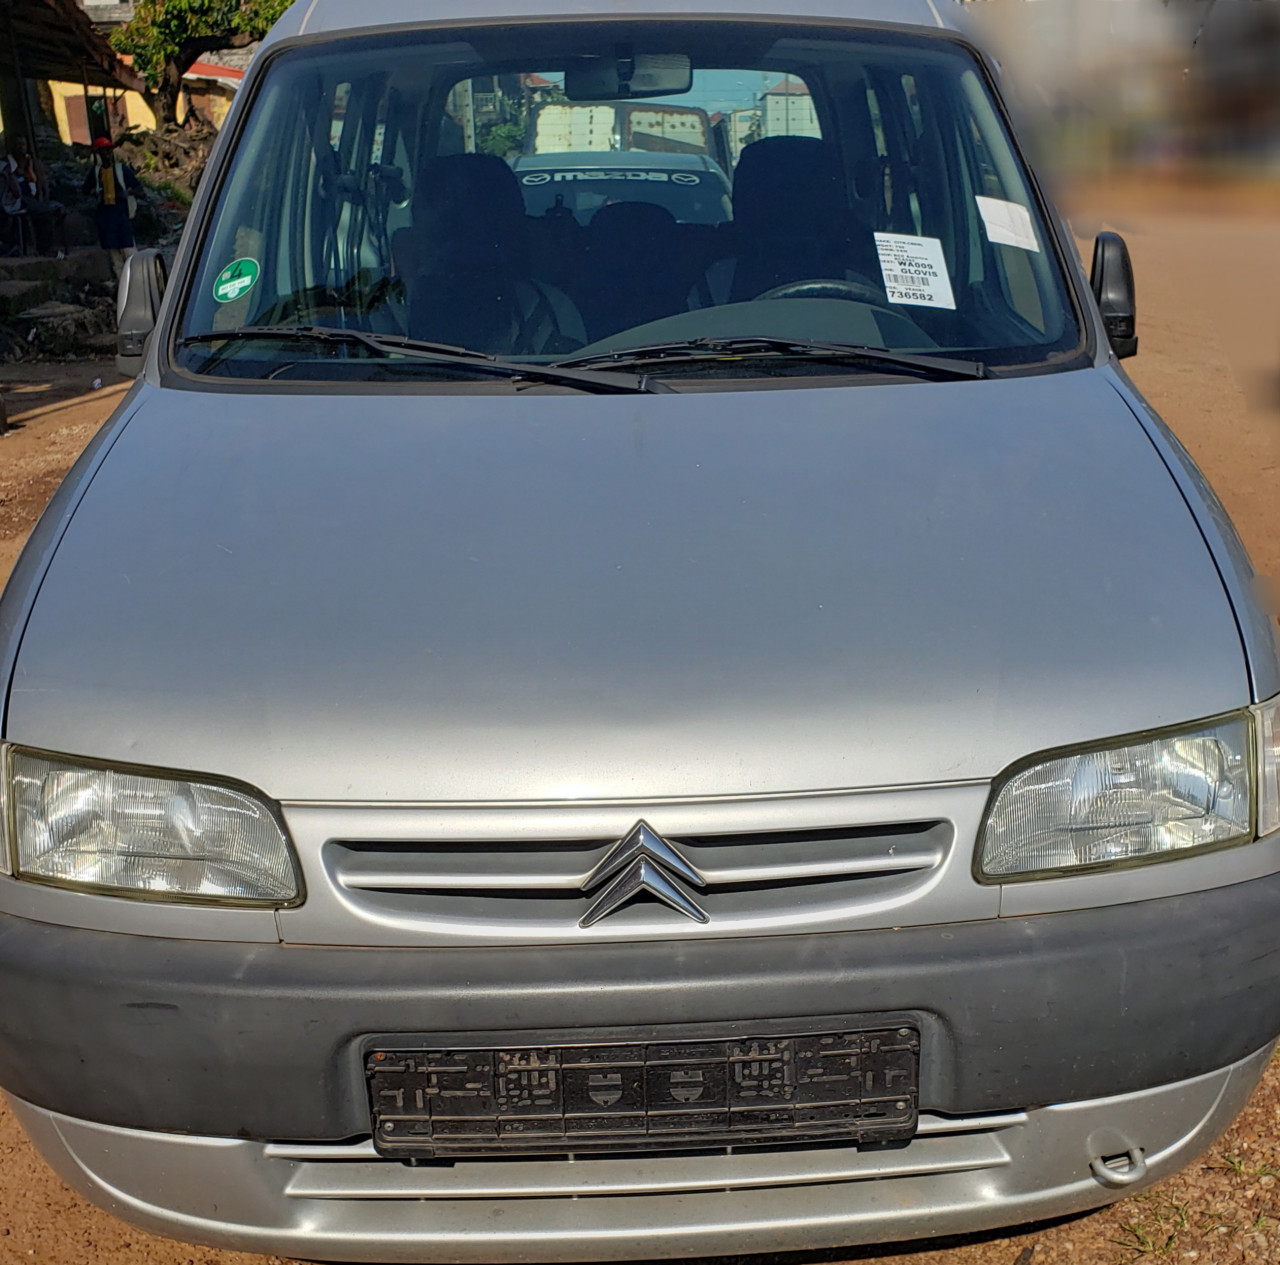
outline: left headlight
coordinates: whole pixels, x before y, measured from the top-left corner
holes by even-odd
[[[294,853],[280,822],[269,804],[248,788],[108,767],[9,747],[5,773],[12,872],[19,878],[87,891],[152,900],[208,904],[281,906],[296,903],[301,893]]]
[[[979,848],[978,877],[987,881],[1008,882],[1149,861],[1246,842],[1254,838],[1254,715],[1242,713],[1188,728],[1035,758],[1005,773],[990,804]]]

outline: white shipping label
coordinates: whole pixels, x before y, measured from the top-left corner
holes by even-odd
[[[954,310],[956,306],[940,239],[888,233],[875,233],[875,240],[889,303],[924,306]]]
[[[975,200],[985,225],[988,239],[993,244],[1006,245],[1037,253],[1040,249],[1029,211],[1020,204],[976,195]]]

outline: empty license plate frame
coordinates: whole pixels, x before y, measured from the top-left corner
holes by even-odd
[[[891,1142],[911,1139],[918,1125],[919,1031],[907,1027],[717,1040],[528,1046],[472,1049],[376,1049],[366,1057],[374,1144],[380,1156],[399,1159],[700,1149],[788,1143]]]

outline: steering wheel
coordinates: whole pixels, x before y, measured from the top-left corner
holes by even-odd
[[[781,299],[836,299],[860,302],[883,308],[887,306],[887,298],[882,290],[866,279],[850,279],[818,278],[787,283],[773,288],[757,296],[755,301]]]

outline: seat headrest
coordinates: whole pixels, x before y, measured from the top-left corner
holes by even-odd
[[[599,209],[590,220],[589,229],[593,247],[608,247],[664,246],[672,240],[677,228],[677,222],[670,211],[656,204],[645,202],[619,202],[607,204]]]
[[[733,195],[734,220],[737,231],[749,233],[792,233],[807,234],[831,231],[832,225],[848,213],[833,152],[824,141],[812,137],[778,136],[754,141],[743,148],[735,171]]]
[[[461,255],[475,268],[507,270],[523,268],[526,252],[526,222],[524,205],[516,175],[504,161],[492,155],[467,153],[444,156],[429,161],[418,171],[413,209],[415,234],[427,258],[446,248],[455,260]]]

